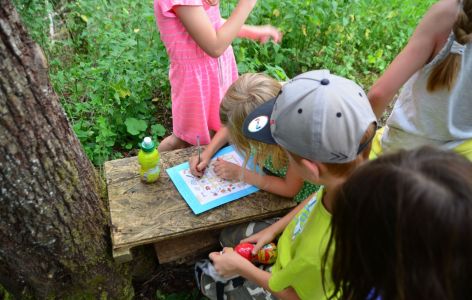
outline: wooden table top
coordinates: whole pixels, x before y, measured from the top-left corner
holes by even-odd
[[[119,256],[119,253],[129,253],[129,249],[139,245],[148,244],[208,230],[222,228],[230,225],[258,219],[268,218],[282,213],[295,206],[295,202],[289,199],[274,195],[264,191],[260,191],[221,206],[198,215],[195,215],[177,190],[167,174],[165,169],[187,161],[190,156],[196,152],[195,147],[161,153],[161,176],[157,182],[150,184],[141,183],[139,172],[139,166],[136,157],[125,158],[106,162],[104,167],[108,191],[108,196],[112,227],[112,238],[114,255]]]

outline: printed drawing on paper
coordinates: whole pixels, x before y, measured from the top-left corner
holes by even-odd
[[[189,169],[180,170],[180,175],[200,204],[206,204],[220,198],[243,190],[252,186],[240,181],[231,181],[223,179],[217,176],[214,170],[214,166],[216,158],[211,160],[209,165],[206,169],[204,175],[200,178],[196,177],[191,174]],[[243,160],[235,151],[220,156],[220,159],[242,166]]]

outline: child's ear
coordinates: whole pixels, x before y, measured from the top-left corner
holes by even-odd
[[[317,163],[318,170],[319,174],[319,176],[321,176],[325,175],[328,171],[328,167],[323,163]]]
[[[316,163],[312,161],[302,158],[300,162],[301,165],[308,171],[309,171],[307,175],[311,176],[310,177],[305,179],[312,182],[317,182],[319,181],[320,173],[320,166]]]

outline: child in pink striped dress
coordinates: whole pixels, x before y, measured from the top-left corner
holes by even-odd
[[[231,44],[234,38],[241,37],[267,42],[270,38],[279,43],[282,34],[272,26],[249,26],[243,24],[258,0],[240,0],[235,9],[227,20],[221,19],[218,0],[154,0],[154,9],[160,36],[167,50],[170,60],[169,76],[171,87],[173,133],[162,141],[159,146],[159,151],[167,151],[185,147],[190,144],[196,145],[198,136],[201,144],[208,144],[211,139],[210,132],[215,132],[220,129],[219,108],[220,102],[227,89],[238,77],[237,68]]]

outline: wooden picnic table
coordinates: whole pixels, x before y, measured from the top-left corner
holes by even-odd
[[[104,167],[108,192],[109,206],[112,226],[111,230],[113,249],[113,255],[116,261],[123,262],[131,260],[130,248],[146,244],[154,244],[160,263],[170,262],[190,254],[194,251],[205,249],[216,243],[219,230],[230,225],[282,215],[295,206],[295,202],[289,199],[274,195],[264,191],[260,191],[198,215],[195,215],[181,196],[165,171],[165,169],[187,161],[192,154],[197,152],[194,147],[161,153],[161,177],[156,183],[148,184],[141,182],[139,175],[139,166],[136,157],[125,158],[106,162]]]

